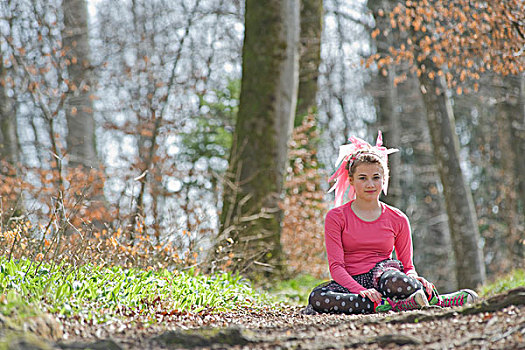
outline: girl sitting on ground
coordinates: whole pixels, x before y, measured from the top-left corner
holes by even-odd
[[[310,293],[308,309],[323,313],[342,313],[349,314],[409,310],[431,305],[436,305],[444,307],[461,305],[473,302],[478,298],[474,291],[467,289],[445,295],[439,295],[432,283],[417,274],[413,261],[413,251],[410,225],[407,217],[401,210],[379,201],[380,192],[387,194],[388,178],[387,155],[399,150],[383,148],[380,131],[375,147],[356,137],[351,137],[348,144],[341,146],[339,156],[336,165],[341,164],[330,180],[337,180],[331,191],[335,189],[336,199],[335,208],[329,211],[325,220],[325,241],[330,273],[333,280],[319,285]],[[352,200],[342,206],[343,196],[347,189]],[[394,247],[398,260],[391,259]]]

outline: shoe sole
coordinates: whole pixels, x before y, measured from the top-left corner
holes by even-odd
[[[429,306],[429,303],[427,298],[425,294],[422,290],[420,290],[415,293],[414,294],[414,300],[420,307],[424,307]]]

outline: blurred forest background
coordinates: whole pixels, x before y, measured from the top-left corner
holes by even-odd
[[[486,1],[306,0],[176,0],[3,0],[0,4],[0,168],[1,224],[0,247],[9,258],[27,256],[39,260],[46,259],[179,269],[193,267],[203,270],[229,269],[265,278],[310,274],[320,278],[329,278],[324,249],[324,217],[332,204],[327,181],[339,148],[352,134],[374,142],[378,128],[384,132],[385,144],[401,150],[390,157],[391,182],[386,202],[402,209],[412,222],[416,269],[445,292],[463,286],[473,287],[491,276],[525,265],[525,8],[520,0]]]

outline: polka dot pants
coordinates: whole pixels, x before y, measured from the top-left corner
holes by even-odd
[[[315,311],[323,313],[336,313],[355,314],[374,313],[374,303],[369,299],[350,292],[348,289],[340,285],[336,281],[331,281],[322,284],[313,289],[309,297],[309,303]],[[409,296],[418,289],[423,289],[422,284],[414,278],[409,276],[398,270],[391,269],[384,272],[379,279],[376,289],[385,297],[397,299],[403,299]],[[357,282],[367,289],[374,288],[372,281],[372,274],[369,272],[361,275],[352,276]]]
[[[380,277],[378,285],[378,290],[386,297],[397,299],[404,299],[408,297],[412,294],[419,289],[424,289],[422,284],[416,279],[412,277],[408,276],[402,272],[397,270],[388,270]]]

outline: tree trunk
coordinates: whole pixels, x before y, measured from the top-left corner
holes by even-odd
[[[296,112],[295,115],[295,126],[301,125],[304,118],[309,112],[315,113],[317,104],[316,100],[317,92],[317,86],[319,71],[319,66],[321,62],[321,39],[322,27],[323,7],[322,0],[301,0],[300,25],[300,48],[299,71],[299,83]]]
[[[407,144],[401,143],[402,147],[413,152],[412,161],[401,168],[403,176],[401,181],[408,214],[411,220],[414,239],[414,260],[418,273],[425,277],[434,283],[440,292],[447,292],[457,289],[457,284],[454,267],[454,256],[452,249],[447,215],[445,209],[443,194],[440,190],[440,179],[437,173],[437,167],[430,138],[425,107],[419,88],[419,81],[415,75],[409,75],[407,81],[399,85],[399,96],[400,96],[403,138]],[[407,174],[411,174],[411,178],[407,178]]]
[[[400,133],[400,102],[398,96],[398,88],[394,82],[397,66],[392,64],[385,71],[379,72],[372,78],[373,82],[369,84],[372,89],[375,100],[378,128],[383,131],[385,140],[387,140],[389,145],[394,145],[398,146],[401,144]],[[401,157],[399,155],[389,158],[390,178],[388,192],[388,196],[383,199],[386,203],[396,206],[400,206],[401,196],[400,174],[401,164]],[[376,24],[376,28],[383,32],[390,29],[390,22],[387,17],[378,15],[380,10],[389,14],[398,1],[378,0],[370,0],[367,5],[372,12]],[[393,36],[400,35],[397,33],[387,37],[380,35],[374,42],[378,54],[388,54],[388,50],[393,44]]]
[[[388,66],[386,77],[381,71],[371,79],[368,88],[375,100],[378,126],[384,133],[384,137],[388,144],[403,149],[402,154],[389,158],[390,176],[389,192],[383,201],[403,209],[408,215],[411,222],[414,246],[414,260],[418,273],[433,282],[440,291],[450,291],[456,288],[456,284],[447,219],[443,203],[442,193],[438,191],[439,178],[435,173],[436,168],[431,146],[429,142],[429,132],[425,114],[425,110],[419,87],[417,77],[410,75],[407,80],[395,85],[394,80],[398,71],[407,71],[409,67],[396,65]],[[383,32],[392,30],[392,34],[386,37],[382,35],[377,36],[374,42],[378,53],[387,55],[394,42],[401,34],[392,28],[388,16],[380,16],[378,12],[390,13],[398,1],[378,0],[369,0],[368,5],[374,16],[376,28]]]
[[[70,79],[68,95],[65,102],[68,133],[66,140],[70,166],[75,167],[80,165],[86,167],[97,167],[97,158],[95,142],[95,126],[90,95],[93,88],[91,79],[90,56],[88,32],[88,21],[87,2],[83,0],[68,0],[63,2],[64,20],[64,45],[71,62],[68,70]]]
[[[15,107],[13,98],[8,96],[8,91],[7,73],[4,65],[1,50],[0,52],[0,132],[0,159],[6,161],[11,164],[15,164],[18,160],[18,140],[17,135]],[[2,166],[0,173],[4,175],[4,170]]]
[[[23,204],[20,200],[21,196],[21,189],[17,186],[12,186],[13,181],[5,181],[15,179],[18,175],[20,151],[17,128],[16,109],[14,94],[10,96],[7,94],[10,87],[7,77],[7,70],[4,65],[4,58],[0,49],[0,177],[4,186],[0,200],[3,212],[1,225],[6,224],[11,217],[22,215]]]
[[[512,125],[513,132],[515,136],[517,147],[517,155],[525,155],[525,74],[521,74],[519,78],[519,83],[520,89],[519,93],[518,112],[515,116],[516,120],[513,120]],[[518,195],[517,202],[518,200],[518,211],[520,214],[520,221],[523,226],[525,226],[525,162],[521,161],[516,163],[515,172],[518,179],[518,186],[516,190]],[[525,256],[525,230],[521,229],[521,254],[522,260]]]
[[[389,145],[401,145],[401,132],[399,106],[398,87],[394,85],[394,80],[396,73],[396,66],[390,66],[387,77],[384,76],[387,90],[385,98],[380,101],[380,125],[380,129],[384,131],[384,137],[388,142]],[[385,199],[385,201],[395,206],[399,206],[401,197],[401,155],[397,155],[389,158],[390,176],[388,191],[388,195]]]
[[[435,80],[430,79],[426,73],[421,73],[419,80],[421,85],[435,158],[437,162],[439,173],[443,187],[451,237],[456,260],[456,275],[459,288],[469,287],[474,288],[485,281],[485,269],[476,214],[471,192],[466,183],[460,166],[459,151],[459,143],[456,132],[454,116],[451,103],[447,95],[447,86],[442,77],[436,75]],[[429,70],[437,72],[436,68],[429,58],[422,62]]]
[[[525,235],[520,227],[524,223],[523,210],[520,211],[520,202],[523,209],[525,169],[524,162],[519,160],[521,155],[525,154],[525,125],[522,96],[522,76],[509,76],[505,77],[498,77],[497,85],[500,91],[498,98],[496,123],[499,133],[498,141],[500,145],[501,157],[501,164],[503,172],[498,182],[504,197],[504,207],[502,213],[507,224],[505,242],[509,267],[513,267],[513,262],[523,257],[523,244],[519,244],[525,239]]]
[[[516,120],[513,123],[513,127],[516,131],[517,140],[518,148],[518,154],[525,155],[525,74],[520,75],[520,82],[519,107],[518,112],[515,116]],[[525,213],[525,162],[518,162],[516,170],[516,173],[519,179],[519,185],[518,190],[519,190],[522,213]]]
[[[270,272],[279,273],[282,267],[282,250],[280,242],[281,222],[281,212],[278,206],[281,196],[284,172],[287,158],[287,143],[291,135],[297,98],[299,57],[298,53],[299,31],[299,0],[282,1],[278,0],[264,1],[248,0],[246,4],[242,83],[238,116],[229,163],[229,173],[232,177],[226,182],[221,218],[222,234],[217,243],[215,261],[229,266],[238,271],[249,271],[253,277],[264,271],[267,276]],[[227,249],[225,242],[233,242]]]

